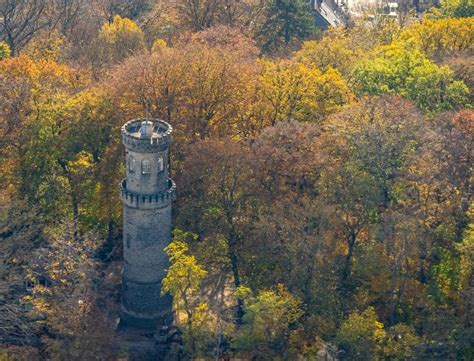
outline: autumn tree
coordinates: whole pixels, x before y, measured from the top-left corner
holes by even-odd
[[[455,80],[452,71],[446,66],[440,67],[430,61],[421,51],[399,43],[377,48],[370,59],[362,62],[356,68],[354,73],[357,91],[361,94],[379,95],[386,93],[400,95],[414,100],[419,108],[429,113],[435,113],[443,110],[458,109],[468,104],[468,97],[469,91],[463,82]]]
[[[105,20],[111,23],[116,15],[123,17],[136,20],[150,9],[151,5],[150,1],[146,0],[94,0],[93,4],[94,10],[98,10],[102,16],[104,21]]]
[[[347,254],[341,276],[343,281],[349,276],[354,248],[361,236],[367,237],[368,226],[375,221],[383,211],[397,202],[397,178],[407,171],[411,160],[419,147],[420,137],[420,125],[417,120],[421,117],[408,103],[392,98],[364,101],[359,107],[335,116],[326,127],[329,131],[327,140],[329,153],[336,162],[335,166],[328,167],[322,179],[322,184],[326,189],[325,193],[332,201],[343,225],[347,230]],[[405,104],[400,109],[399,104]]]
[[[252,155],[252,167],[257,189],[255,202],[259,210],[258,218],[254,219],[252,228],[247,234],[246,246],[242,251],[246,284],[254,290],[272,286],[276,280],[287,284],[291,291],[302,299],[310,311],[320,307],[323,302],[318,296],[330,298],[330,293],[327,288],[325,294],[319,293],[321,283],[333,284],[337,282],[332,271],[334,264],[321,260],[333,257],[336,245],[332,241],[332,233],[336,231],[331,225],[331,208],[315,196],[319,193],[317,185],[323,165],[326,160],[320,146],[320,129],[317,125],[309,123],[281,122],[272,127],[265,128],[258,136],[253,139],[250,148]]]
[[[328,29],[315,39],[310,1],[210,0],[96,0],[0,1],[0,358],[115,359],[110,320],[118,313],[118,287],[103,287],[119,257],[121,204],[115,187],[123,175],[123,149],[119,130],[126,118],[155,117],[170,122],[174,128],[173,177],[179,186],[173,215],[178,231],[167,250],[172,261],[162,289],[173,294],[188,357],[298,358],[387,359],[471,359],[472,319],[472,166],[473,130],[472,93],[472,21],[468,2],[443,0],[440,8],[411,23],[406,0],[397,20],[377,15],[373,21],[357,19],[344,29]]]
[[[243,245],[245,230],[249,225],[251,218],[253,196],[256,190],[252,187],[251,170],[248,160],[250,156],[249,151],[238,143],[217,141],[208,141],[197,144],[188,154],[200,155],[198,157],[190,156],[183,162],[182,169],[186,171],[185,177],[180,178],[182,183],[188,191],[182,194],[181,198],[186,207],[178,207],[182,210],[179,224],[184,228],[196,231],[203,238],[214,244],[222,239],[226,244],[226,250],[227,264],[224,265],[231,274],[234,287],[238,288],[242,283],[242,266],[241,252]],[[238,318],[242,317],[242,304],[239,302]],[[198,218],[192,215],[200,215]]]
[[[221,8],[219,14],[218,13],[219,22],[228,26],[239,28],[247,34],[253,34],[264,19],[265,15],[265,2],[258,0],[243,0],[238,2],[230,0],[221,0]]]
[[[100,354],[103,358],[108,359],[112,358],[110,332],[111,322],[100,312],[96,308],[97,291],[94,287],[94,281],[97,276],[97,272],[94,255],[100,245],[99,239],[90,234],[86,235],[79,243],[73,239],[72,229],[71,225],[61,225],[55,228],[50,227],[45,230],[45,234],[48,240],[48,244],[38,249],[35,260],[28,266],[28,280],[35,284],[30,294],[23,297],[21,302],[31,306],[30,316],[38,323],[46,327],[47,332],[44,336],[44,340],[48,354],[52,357],[62,358],[66,356],[75,360]]]
[[[3,240],[0,244],[0,251],[2,267],[1,271],[2,277],[0,281],[0,318],[1,322],[0,335],[2,342],[1,348],[3,352],[9,345],[20,345],[33,348],[40,346],[40,326],[29,317],[28,312],[19,298],[18,290],[23,290],[26,275],[25,266],[31,262],[31,246],[37,244],[44,225],[41,215],[37,208],[7,192],[2,192],[2,206],[0,210],[0,236]],[[21,355],[26,351],[23,347],[17,352]],[[6,355],[11,357],[9,350],[5,351]]]
[[[189,238],[196,238],[198,235],[183,232],[176,228],[173,237],[173,241],[164,249],[169,257],[171,264],[167,271],[166,276],[163,280],[162,295],[168,293],[172,295],[177,321],[181,322],[181,312],[185,314],[184,325],[185,323],[185,341],[189,354],[194,357],[202,352],[203,344],[203,330],[205,326],[207,306],[206,302],[200,302],[199,293],[202,281],[206,277],[207,273],[197,262],[194,256],[188,254],[188,246],[184,241]]]
[[[99,37],[99,46],[103,46],[104,55],[107,61],[112,62],[118,62],[133,54],[143,51],[145,46],[144,41],[144,35],[142,31],[136,23],[129,19],[120,17],[118,14],[111,23],[105,23],[100,30]]]
[[[105,97],[94,91],[78,93],[87,83],[87,78],[84,74],[50,60],[40,60],[35,62],[23,56],[2,61],[1,78],[5,85],[9,84],[10,91],[1,95],[4,103],[4,112],[1,118],[5,134],[3,147],[4,151],[1,163],[3,170],[2,182],[6,185],[12,187],[30,202],[42,208],[44,217],[71,214],[78,233],[81,214],[92,211],[91,203],[85,204],[85,200],[91,201],[97,197],[99,189],[103,190],[109,187],[96,188],[96,180],[91,169],[99,163],[106,148],[111,142],[110,129],[113,125],[114,118]],[[114,172],[118,168],[113,167],[110,171]],[[62,197],[71,200],[66,203]],[[23,141],[17,140],[23,135]],[[87,207],[87,212],[82,207]]]
[[[331,68],[338,70],[345,78],[349,77],[355,64],[362,59],[364,55],[364,51],[356,45],[351,43],[350,35],[340,29],[330,29],[325,34],[325,36],[318,40],[305,41],[302,46],[298,51],[295,56],[298,61],[309,67],[315,67],[324,72]]]
[[[400,36],[401,40],[408,43],[415,43],[422,51],[431,56],[438,56],[442,54],[457,51],[464,51],[462,50],[473,51],[472,39],[473,25],[471,19],[459,19],[447,18],[449,19],[431,20],[427,20],[418,24],[414,24],[403,31]]]
[[[245,33],[249,35],[263,22],[265,4],[263,1],[255,0],[232,1],[228,0],[180,0],[176,2],[175,7],[179,16],[179,20],[186,28],[195,32],[216,26],[223,25],[229,26],[241,29]],[[167,6],[168,10],[172,6]]]
[[[318,123],[329,114],[351,101],[352,94],[338,71],[330,68],[322,72],[316,68],[307,66],[299,62],[283,61],[275,63],[270,61],[262,61],[263,70],[258,80],[259,101],[256,105],[256,110],[266,125],[274,125],[280,121],[305,121]]]
[[[8,44],[12,55],[16,55],[34,36],[37,32],[51,25],[51,20],[48,15],[49,7],[49,3],[44,1],[34,0],[3,0],[0,3],[0,35]]]
[[[26,57],[17,57],[3,60],[0,64],[0,80],[2,84],[0,95],[3,105],[1,116],[2,132],[2,150],[7,151],[2,157],[2,161],[10,164],[10,169],[4,169],[4,176],[8,175],[15,164],[12,156],[20,153],[19,149],[28,141],[20,142],[19,137],[29,127],[34,125],[31,121],[34,116],[40,113],[40,108],[44,106],[48,101],[52,103],[56,100],[59,92],[66,94],[70,92],[73,82],[73,72],[69,67],[46,60],[35,62]],[[83,79],[75,84],[80,87]]]
[[[344,350],[343,359],[358,360],[374,359],[381,351],[384,339],[386,336],[383,324],[378,321],[374,307],[370,307],[361,313],[353,312],[341,326],[336,337],[338,344]]]
[[[185,20],[193,31],[198,31],[207,28],[211,27],[215,22],[217,17],[217,13],[221,4],[221,0],[180,0],[178,3],[178,8]]]
[[[205,34],[199,34],[197,42],[188,43],[181,48],[171,48],[165,47],[149,56],[144,56],[130,59],[115,73],[111,87],[117,94],[118,104],[125,104],[127,112],[135,114],[150,114],[175,124],[177,142],[190,142],[216,135],[236,134],[247,131],[249,124],[253,125],[254,119],[248,106],[252,102],[255,88],[255,70],[252,58],[253,47],[239,48],[240,42],[223,46],[220,43],[213,47],[201,43],[201,39],[205,38]]]
[[[10,49],[7,43],[3,42],[0,42],[0,60],[11,57],[10,56]]]
[[[76,239],[79,232],[79,223],[82,211],[86,202],[90,202],[93,198],[97,189],[94,174],[91,169],[97,165],[106,145],[110,140],[107,130],[108,125],[104,122],[98,127],[98,123],[93,124],[100,117],[99,113],[93,120],[87,112],[100,109],[100,102],[91,94],[81,94],[67,100],[62,104],[44,104],[44,111],[36,123],[27,128],[31,140],[22,145],[18,167],[18,173],[20,177],[20,189],[27,194],[31,202],[38,202],[43,208],[46,213],[59,214],[71,214],[74,221]],[[52,106],[54,110],[49,117],[46,111]],[[81,122],[75,122],[78,115],[82,116]],[[64,198],[71,200],[65,204]],[[81,136],[76,131],[79,127]],[[49,148],[52,143],[55,148]]]
[[[285,344],[288,339],[290,328],[295,326],[302,315],[300,307],[300,301],[289,292],[284,285],[278,284],[275,290],[261,290],[256,297],[252,297],[249,289],[242,287],[238,288],[236,292],[236,297],[240,297],[244,299],[245,307],[245,315],[243,319],[243,324],[238,333],[234,342],[236,347],[242,350],[251,350],[262,356],[266,357],[272,354],[281,354],[285,352]]]
[[[473,275],[474,249],[474,236],[473,225],[469,224],[465,231],[464,237],[462,243],[458,244],[457,246],[460,253],[460,273],[463,304],[463,326],[467,329],[472,327],[472,312],[473,306],[472,301],[472,297],[474,289],[473,281],[474,277]]]

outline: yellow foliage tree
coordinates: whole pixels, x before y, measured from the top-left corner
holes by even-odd
[[[361,313],[353,312],[342,324],[336,336],[336,341],[347,357],[352,360],[371,360],[376,359],[376,355],[381,352],[386,335],[383,324],[378,321],[374,307],[370,307]]]
[[[47,107],[51,110],[54,104],[62,103],[66,95],[80,88],[86,84],[82,73],[75,71],[68,66],[44,59],[38,61],[34,61],[25,56],[3,59],[0,63],[0,104],[2,104],[0,115],[0,167],[2,175],[1,180],[5,182],[10,182],[9,175],[15,164],[15,159],[14,155],[18,155],[18,148],[25,143],[24,136],[24,128],[38,118],[38,113],[44,114]],[[23,137],[23,141],[19,140]]]
[[[316,68],[311,68],[302,63],[293,61],[283,61],[276,63],[269,61],[262,61],[263,70],[258,80],[258,87],[259,103],[257,107],[259,114],[267,125],[273,125],[279,121],[288,121],[292,120],[301,121],[320,122],[323,118],[351,101],[352,95],[340,73],[332,68],[328,68],[324,73]]]
[[[322,39],[309,41],[304,42],[301,49],[296,54],[296,59],[309,67],[315,67],[322,71],[332,68],[336,69],[345,77],[349,76],[354,65],[360,60],[364,53],[361,48],[352,45],[350,38],[343,31],[334,29],[329,31]]]
[[[93,281],[97,274],[94,256],[101,243],[99,239],[91,234],[85,237],[79,242],[74,241],[71,233],[72,227],[68,224],[53,227],[49,227],[44,231],[49,246],[34,251],[34,261],[28,265],[27,270],[28,279],[36,284],[31,293],[23,297],[21,301],[29,311],[29,315],[37,324],[47,327],[48,332],[44,334],[42,339],[50,359],[68,359],[72,360],[91,359],[95,357],[106,359],[112,356],[110,332],[112,325],[103,314],[97,311],[95,304],[97,295]]]
[[[188,254],[189,247],[184,240],[188,238],[196,238],[196,235],[178,230],[175,230],[173,240],[165,249],[171,261],[171,265],[167,270],[167,275],[163,280],[162,294],[169,293],[173,296],[173,302],[175,311],[179,322],[180,316],[180,312],[184,312],[185,318],[185,332],[184,336],[186,345],[189,353],[194,357],[199,354],[202,346],[199,340],[202,333],[202,328],[205,324],[208,305],[204,302],[199,302],[199,293],[202,281],[206,277],[207,273],[197,262],[194,256]]]
[[[10,56],[10,49],[7,43],[3,41],[0,41],[0,60],[11,57]]]
[[[235,345],[238,349],[245,350],[250,350],[261,349],[266,356],[272,355],[270,352],[284,349],[283,345],[288,341],[289,329],[290,325],[297,323],[303,314],[301,307],[301,301],[289,292],[284,285],[278,284],[275,290],[261,290],[256,297],[252,297],[248,288],[241,286],[236,291],[236,296],[243,299],[245,303],[245,313],[243,319],[243,324],[239,331],[235,340]]]
[[[118,62],[133,54],[139,53],[145,49],[145,35],[138,25],[130,19],[120,17],[119,15],[116,15],[111,23],[105,23],[100,30],[99,37],[100,45],[104,46],[104,50],[103,58],[111,62]]]
[[[421,50],[431,55],[437,55],[449,52],[458,51],[470,51],[474,50],[474,21],[470,18],[446,18],[448,19],[431,20],[427,20],[421,23],[415,24],[407,28],[400,36],[401,41],[409,43],[413,43],[418,46]]]

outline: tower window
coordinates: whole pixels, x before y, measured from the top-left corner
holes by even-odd
[[[163,165],[163,158],[159,158],[158,161],[158,172],[162,172],[164,168]]]
[[[128,164],[129,172],[133,173],[135,170],[135,165],[136,161],[131,155],[128,160]]]
[[[151,164],[149,160],[146,159],[142,161],[141,170],[143,175],[144,174],[150,174],[151,172]]]

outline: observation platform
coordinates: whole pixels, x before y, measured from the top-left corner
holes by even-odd
[[[129,121],[122,126],[121,131],[123,142],[126,147],[137,152],[146,153],[151,153],[164,150],[169,147],[172,139],[171,134],[173,130],[171,124],[159,119],[142,119],[140,118]]]

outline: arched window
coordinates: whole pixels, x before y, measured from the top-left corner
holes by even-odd
[[[136,161],[132,156],[129,156],[128,163],[129,172],[133,173],[135,171],[135,167]]]
[[[164,168],[163,163],[163,158],[159,158],[158,161],[158,172],[162,172]]]
[[[142,174],[150,174],[151,172],[151,164],[149,160],[147,159],[143,160],[142,161],[141,168]]]

